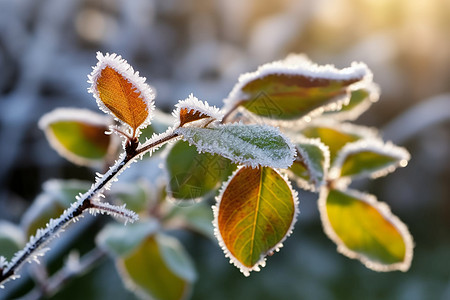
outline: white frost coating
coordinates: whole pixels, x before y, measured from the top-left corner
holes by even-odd
[[[378,102],[380,95],[380,89],[378,85],[374,83],[370,80],[365,79],[365,80],[356,83],[350,86],[349,91],[353,91],[361,89],[366,89],[369,93],[368,97],[366,98],[360,103],[356,106],[350,110],[346,111],[327,111],[324,117],[330,117],[338,121],[343,121],[348,120],[352,121],[356,119],[370,107],[372,103]]]
[[[194,111],[192,113],[199,112],[203,115],[209,116],[209,117],[218,121],[221,121],[223,116],[219,109],[214,106],[210,106],[207,102],[200,101],[198,98],[194,97],[192,93],[185,100],[181,100],[175,105],[176,109],[172,114],[178,121],[174,127],[178,127],[180,123],[180,111],[183,109],[187,109],[189,112]]]
[[[89,212],[93,215],[102,214],[107,214],[120,219],[124,220],[125,226],[128,222],[133,223],[139,219],[138,215],[133,211],[126,209],[126,204],[119,206],[114,205],[104,202],[96,201],[92,201],[91,203],[93,207],[89,208]]]
[[[97,81],[100,76],[102,71],[105,67],[109,67],[113,69],[123,76],[127,81],[131,83],[136,90],[140,92],[140,97],[147,104],[148,117],[138,128],[144,128],[151,123],[152,112],[155,108],[154,103],[155,94],[149,85],[145,83],[146,79],[145,77],[140,77],[139,72],[135,72],[132,66],[129,65],[125,59],[115,53],[103,55],[101,52],[97,52],[97,56],[98,62],[91,73],[88,77],[88,83],[92,85],[88,88],[88,92],[93,94],[100,109],[106,113],[113,115],[115,119],[124,124],[123,121],[119,120],[104,104],[100,97],[97,86]],[[128,126],[130,125],[126,124],[124,125]]]
[[[310,178],[309,182],[297,176],[292,172],[288,170],[287,171],[291,178],[295,180],[298,186],[304,189],[309,190],[313,192],[317,192],[324,185],[326,181],[328,176],[328,172],[330,165],[330,155],[329,148],[318,139],[310,139],[298,136],[292,141],[297,145],[302,144],[313,145],[320,149],[322,153],[323,159],[319,168],[312,160],[308,152],[300,147],[296,147],[303,159],[303,161],[308,167]],[[318,178],[323,177],[320,179]]]
[[[228,249],[219,230],[218,219],[220,205],[223,195],[227,188],[229,184],[235,176],[240,170],[244,166],[239,166],[237,170],[232,174],[226,182],[224,182],[220,190],[219,194],[216,198],[216,204],[212,206],[214,217],[212,223],[214,227],[214,234],[218,241],[219,245],[222,249],[224,253],[226,258],[229,258],[231,264],[237,267],[242,272],[244,276],[248,277],[251,271],[259,272],[261,267],[265,267],[266,263],[266,256],[274,252],[279,252],[283,246],[283,242],[292,234],[298,215],[300,212],[299,207],[298,192],[292,188],[291,184],[287,177],[279,172],[278,170],[274,169],[284,180],[288,186],[291,192],[293,198],[294,206],[294,215],[292,221],[286,234],[274,247],[270,249],[265,253],[261,254],[260,259],[250,268],[243,265]]]
[[[78,165],[100,167],[102,164],[102,160],[94,159],[90,159],[76,155],[76,154],[66,149],[58,140],[50,128],[50,125],[57,122],[68,121],[77,122],[99,127],[107,127],[112,124],[112,120],[108,117],[91,111],[87,109],[71,108],[58,108],[40,117],[38,124],[39,128],[43,130],[51,146],[57,153],[71,162]],[[117,145],[111,138],[107,152],[112,151]]]
[[[286,59],[262,65],[254,72],[242,74],[239,78],[238,82],[234,87],[227,98],[224,100],[225,104],[224,110],[227,111],[235,106],[238,101],[242,100],[244,95],[242,91],[243,87],[250,82],[268,75],[275,74],[284,74],[299,75],[315,79],[347,80],[364,78],[364,80],[372,80],[372,73],[364,63],[353,62],[349,68],[338,69],[332,65],[323,65],[321,66],[314,63],[304,55],[291,54]]]
[[[360,260],[366,267],[375,271],[384,272],[399,270],[405,272],[410,268],[413,255],[414,242],[410,233],[407,227],[397,216],[393,215],[388,205],[385,203],[378,201],[375,196],[354,190],[339,190],[350,196],[368,204],[375,209],[390,223],[398,230],[402,237],[405,244],[405,257],[403,261],[399,263],[388,264],[384,264],[371,260],[371,258],[361,253],[356,252],[348,248],[333,229],[327,214],[326,204],[329,191],[327,187],[323,187],[319,195],[318,206],[323,227],[325,233],[337,246],[338,252],[350,258]]]
[[[353,178],[357,178],[370,176],[372,178],[376,178],[384,176],[394,171],[398,167],[405,167],[410,159],[410,154],[405,148],[397,146],[390,142],[386,142],[386,143],[379,139],[365,139],[346,144],[339,152],[330,170],[330,178],[335,179],[340,178],[341,169],[349,155],[367,151],[373,152],[384,156],[388,156],[396,160],[394,162],[390,162],[382,166],[375,169],[369,169],[357,174],[350,176]]]
[[[245,125],[237,122],[233,124],[222,124],[215,127],[207,128],[196,128],[192,127],[178,128],[174,131],[181,135],[183,140],[195,145],[200,153],[205,152],[218,154],[231,160],[236,163],[248,165],[254,168],[260,166],[266,166],[283,169],[292,165],[294,158],[296,154],[295,147],[288,138],[283,135],[278,128],[266,125]],[[272,143],[281,141],[274,141],[274,138],[280,138],[284,144],[282,148],[281,147],[270,149]]]

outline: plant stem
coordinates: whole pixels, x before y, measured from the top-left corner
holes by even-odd
[[[97,178],[96,182],[92,186],[89,191],[77,198],[77,201],[72,204],[60,217],[55,220],[51,219],[45,229],[38,229],[35,235],[30,238],[26,246],[21,250],[16,253],[10,263],[0,273],[0,288],[5,282],[16,278],[18,270],[22,267],[25,262],[32,260],[37,260],[37,256],[42,256],[44,252],[43,248],[68,225],[72,222],[77,220],[87,209],[94,208],[98,208],[93,202],[94,198],[107,189],[120,173],[134,161],[136,157],[143,155],[147,152],[177,137],[179,135],[170,131],[157,137],[149,143],[122,154],[120,159],[102,176]]]

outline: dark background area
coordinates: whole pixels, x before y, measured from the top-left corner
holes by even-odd
[[[92,180],[91,170],[70,164],[52,150],[37,125],[40,116],[57,107],[77,107],[97,109],[94,99],[87,91],[87,76],[96,62],[95,51],[119,53],[157,90],[156,106],[170,112],[175,103],[192,93],[200,99],[219,106],[242,73],[255,70],[258,65],[283,58],[290,53],[305,53],[315,62],[345,67],[355,60],[367,63],[381,89],[381,99],[355,123],[381,128],[384,138],[407,148],[413,157],[409,165],[384,178],[355,183],[389,204],[394,213],[408,225],[416,244],[412,266],[409,272],[377,273],[337,253],[334,244],[323,234],[316,206],[317,195],[300,193],[300,214],[293,236],[287,240],[282,251],[268,260],[268,266],[246,279],[223,256],[221,249],[210,241],[197,236],[185,235],[181,237],[195,261],[200,276],[192,291],[194,299],[450,299],[450,0],[324,0],[316,1],[222,0],[208,1],[167,0],[163,1],[141,0],[0,0],[0,219],[19,223],[21,216],[41,190],[41,184],[51,178],[74,178]],[[122,285],[111,271],[113,262],[105,262],[99,270],[72,284],[54,298],[83,297],[80,285],[109,290],[108,296]]]

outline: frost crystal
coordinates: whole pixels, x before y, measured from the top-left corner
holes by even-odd
[[[229,159],[236,163],[244,164],[252,167],[267,166],[277,168],[287,168],[292,164],[295,154],[295,148],[291,143],[277,128],[266,125],[246,125],[239,123],[234,124],[226,124],[208,128],[197,128],[189,127],[176,129],[175,132],[183,136],[183,140],[195,145],[200,153],[207,152],[220,155]]]
[[[91,73],[88,77],[88,83],[92,85],[88,88],[88,92],[93,94],[100,109],[105,112],[114,116],[110,109],[108,109],[100,98],[97,85],[97,81],[100,76],[103,69],[109,67],[113,69],[123,76],[128,82],[132,84],[135,89],[139,91],[142,99],[146,103],[148,112],[147,120],[140,125],[139,128],[144,128],[149,124],[152,115],[151,112],[155,109],[154,102],[155,94],[149,85],[145,83],[146,77],[139,77],[139,72],[135,72],[132,66],[129,65],[126,60],[119,55],[113,53],[104,55],[100,52],[97,52],[97,56],[98,62]]]
[[[125,226],[128,222],[133,223],[139,219],[138,215],[134,212],[125,208],[126,205],[120,206],[112,205],[108,203],[97,201],[92,201],[91,205],[93,206],[89,208],[89,212],[93,215],[95,215],[99,213],[103,214],[107,214],[117,218],[123,219],[125,224]]]

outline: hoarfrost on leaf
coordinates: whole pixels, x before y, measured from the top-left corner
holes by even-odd
[[[199,128],[189,127],[176,129],[175,132],[182,135],[183,140],[195,145],[200,153],[207,152],[220,155],[227,158],[236,163],[243,164],[253,167],[266,166],[277,168],[288,168],[293,162],[295,155],[295,148],[289,140],[277,128],[266,125],[245,125],[238,122],[233,124],[221,124],[214,127],[206,128]]]
[[[238,106],[242,106],[257,116],[276,124],[292,124],[293,119],[301,122],[305,118],[323,113],[325,111],[341,109],[342,105],[346,105],[350,100],[352,86],[364,82],[371,83],[373,75],[365,64],[353,62],[349,68],[338,69],[331,65],[318,65],[312,62],[303,55],[290,55],[286,59],[262,65],[254,72],[241,75],[238,82],[225,100],[225,106],[224,111],[232,111]]]
[[[405,148],[397,146],[390,142],[384,142],[378,139],[364,139],[345,145],[339,152],[330,170],[330,178],[335,179],[337,178],[352,177],[352,178],[369,176],[373,178],[384,176],[392,172],[398,167],[405,167],[410,159],[410,154]]]
[[[105,56],[101,52],[97,52],[98,63],[88,77],[88,83],[90,83],[89,92],[93,94],[100,109],[106,113],[111,114],[118,120],[127,125],[134,131],[145,127],[150,124],[153,109],[154,111],[154,101],[155,95],[150,86],[145,83],[145,77],[140,77],[139,72],[135,72],[133,68],[120,55],[107,53]],[[102,82],[105,77],[106,82]]]
[[[175,106],[176,110],[171,114],[176,118],[178,122],[174,127],[184,126],[185,124],[199,120],[204,120],[205,118],[207,122],[215,121],[213,120],[221,121],[223,116],[219,109],[214,106],[211,106],[206,102],[201,101],[190,93],[189,97],[184,100],[180,100]]]
[[[354,190],[333,190],[323,187],[320,193],[318,204],[322,223],[325,233],[337,246],[337,251],[350,258],[359,260],[368,268],[376,271],[383,272],[398,270],[405,272],[409,269],[412,261],[414,244],[413,239],[406,225],[396,216],[392,213],[388,205],[377,200],[375,196]]]

